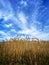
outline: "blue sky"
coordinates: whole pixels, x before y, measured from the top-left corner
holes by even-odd
[[[26,36],[27,35],[34,38],[38,38],[42,40],[49,40],[49,0],[0,0],[0,40],[2,40],[6,38],[9,39],[12,37],[14,37],[18,35],[20,35],[24,36],[25,35]]]

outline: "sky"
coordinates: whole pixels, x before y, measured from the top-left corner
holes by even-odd
[[[29,36],[31,38],[37,38],[43,40],[49,40],[49,0],[0,0],[0,41],[7,38],[8,39],[13,38],[11,37],[22,36]]]

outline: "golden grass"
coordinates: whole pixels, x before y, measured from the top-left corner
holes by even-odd
[[[0,42],[0,65],[49,65],[49,42],[47,41],[48,42],[44,41],[35,41],[21,40],[12,40],[14,41],[4,42]]]

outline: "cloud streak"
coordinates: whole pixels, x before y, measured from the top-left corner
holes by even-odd
[[[45,25],[45,26],[42,24],[44,20],[41,19],[44,17],[45,14],[47,14],[47,13],[45,13],[45,10],[48,10],[45,7],[44,9],[40,10],[40,8],[43,8],[42,6],[40,6],[42,3],[40,0],[37,1],[37,3],[36,3],[36,0],[35,0],[35,2],[32,3],[34,4],[35,8],[34,8],[34,11],[32,12],[32,15],[29,14],[28,12],[29,16],[26,15],[26,13],[24,13],[24,11],[22,9],[17,12],[16,12],[16,15],[12,7],[10,2],[8,0],[2,0],[0,1],[0,19],[3,18],[4,25],[1,24],[3,28],[3,26],[9,29],[10,30],[5,32],[5,30],[0,30],[0,35],[2,35],[3,36],[3,38],[7,38],[7,39],[10,39],[10,37],[17,35],[17,34],[24,34],[24,35],[27,35],[31,37],[39,38],[39,39],[48,40],[49,39],[49,32],[46,32],[46,29],[49,31],[48,28],[49,28],[49,25],[48,26]],[[42,28],[42,26],[44,27],[44,30],[42,31],[43,28]],[[47,19],[47,22],[49,21],[49,19]],[[27,6],[28,6],[28,2],[27,2]],[[42,17],[42,13],[44,13]],[[7,22],[11,22],[7,24]],[[20,30],[18,29],[19,26]],[[29,24],[29,21],[31,24]],[[24,2],[22,4],[24,4]],[[39,10],[41,11],[39,12]],[[11,33],[13,33],[13,35]],[[29,17],[30,16],[30,18]],[[40,3],[41,2],[41,3]],[[35,3],[36,3],[36,4]],[[41,16],[41,17],[40,16]],[[47,17],[46,17],[47,18]],[[27,18],[28,18],[28,19]],[[46,24],[47,24],[47,23]],[[28,26],[29,26],[29,27]],[[18,30],[17,29],[18,29]],[[45,30],[45,31],[44,31]],[[0,38],[1,38],[1,37]]]

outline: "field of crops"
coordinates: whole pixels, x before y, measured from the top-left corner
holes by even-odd
[[[0,42],[0,65],[49,65],[49,41],[35,41],[21,40],[12,40],[14,41],[4,42]]]

